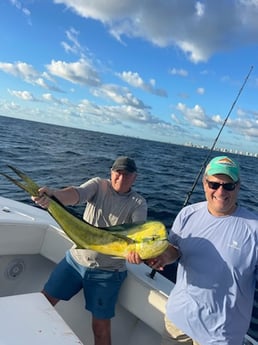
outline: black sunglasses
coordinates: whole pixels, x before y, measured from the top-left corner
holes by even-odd
[[[231,191],[235,190],[237,183],[238,182],[234,183],[221,183],[210,181],[206,179],[206,181],[210,189],[216,190],[219,189],[220,186],[227,191]]]

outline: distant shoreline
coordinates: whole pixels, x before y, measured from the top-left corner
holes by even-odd
[[[254,153],[246,151],[247,152],[232,149],[220,148],[217,147],[212,150],[214,151],[221,152],[226,154],[228,153],[233,154],[246,156],[258,158],[258,153]],[[204,145],[199,145],[191,143],[185,143],[184,146],[196,148],[208,150],[210,150],[210,148]]]

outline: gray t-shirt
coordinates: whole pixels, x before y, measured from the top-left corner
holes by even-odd
[[[100,227],[107,227],[120,224],[139,222],[145,221],[147,217],[147,204],[145,199],[136,192],[132,190],[127,193],[118,193],[112,188],[111,181],[107,179],[103,179],[96,177],[76,188],[79,194],[79,203],[86,203],[86,207],[84,212],[83,219],[94,226]],[[74,245],[67,254],[67,261],[74,264],[78,263],[82,266],[108,270],[125,270],[126,268],[124,259],[98,253],[92,250],[78,249]]]

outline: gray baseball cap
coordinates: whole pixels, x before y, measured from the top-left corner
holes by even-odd
[[[124,170],[131,173],[137,171],[137,168],[134,160],[126,156],[119,156],[114,162],[112,166],[112,170],[115,171]]]

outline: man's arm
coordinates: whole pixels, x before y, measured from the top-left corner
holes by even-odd
[[[44,208],[48,208],[49,200],[47,196],[51,197],[55,197],[56,199],[60,201],[61,204],[66,205],[74,205],[78,203],[79,201],[79,195],[76,189],[76,188],[72,187],[68,187],[61,189],[51,189],[47,187],[43,187],[39,189],[39,196],[32,196],[32,199],[35,203]]]

